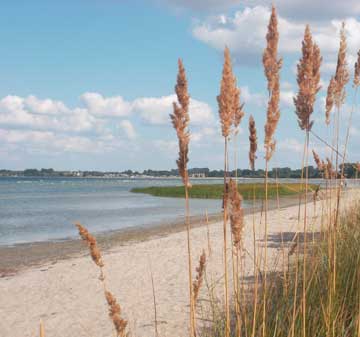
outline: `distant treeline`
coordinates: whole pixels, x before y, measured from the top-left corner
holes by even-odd
[[[292,169],[288,167],[280,167],[278,168],[273,168],[269,173],[269,178],[301,178],[302,173],[302,169]],[[208,168],[192,168],[188,170],[190,176],[195,176],[203,174],[207,177],[217,177],[221,178],[224,177],[224,170],[211,170]],[[253,171],[249,169],[237,169],[237,177],[263,178],[266,172],[262,169],[258,169]],[[174,176],[178,175],[178,171],[174,169],[169,171],[144,170],[142,174],[146,175],[155,176]],[[348,178],[353,178],[357,177],[356,163],[345,163],[344,168],[344,176]],[[313,166],[308,167],[309,178],[322,178],[322,173],[318,169]],[[229,176],[234,177],[236,176],[236,170],[229,171]],[[339,173],[341,172],[342,164],[339,167]]]
[[[22,171],[4,170],[0,170],[0,176],[16,176],[39,177],[49,177],[53,176],[68,177],[119,177],[140,176],[163,177],[171,177],[178,176],[178,169],[166,170],[154,170],[148,169],[141,172],[129,170],[120,172],[84,171],[56,171],[51,168],[43,168],[41,169],[27,169]],[[281,167],[277,168],[273,168],[269,173],[269,178],[301,178],[301,169],[292,169],[288,167]],[[220,178],[224,176],[224,170],[211,170],[208,168],[192,168],[188,170],[190,176],[215,177]],[[262,178],[266,172],[262,169],[258,169],[253,171],[248,169],[237,169],[237,177]],[[347,178],[357,178],[356,163],[345,163],[344,172],[344,176]],[[321,178],[322,174],[318,169],[312,166],[308,166],[309,178]],[[229,172],[230,176],[235,177],[236,173],[235,170]],[[342,164],[339,167],[339,172],[341,172]]]

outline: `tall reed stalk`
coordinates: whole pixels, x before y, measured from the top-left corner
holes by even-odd
[[[339,142],[340,120],[341,108],[344,103],[346,96],[345,87],[349,80],[349,73],[347,68],[346,53],[347,45],[345,31],[345,24],[343,23],[340,32],[340,41],[338,54],[336,71],[330,82],[328,89],[327,102],[327,110],[331,111],[335,105],[336,111],[334,122],[334,131],[333,140],[335,144],[335,180],[336,194],[334,216],[332,220],[330,215],[329,232],[329,252],[331,269],[331,281],[329,287],[328,322],[334,318],[331,315],[333,309],[335,297],[336,299],[337,259],[337,229],[340,206],[341,185],[342,185],[346,152],[349,135],[350,126],[352,115],[350,112],[348,129],[344,146],[344,152],[342,156],[343,162],[339,177],[338,171],[339,157]],[[334,334],[334,324],[328,330],[328,334]],[[331,205],[332,193],[332,189],[330,189],[330,203]],[[333,171],[330,167],[330,162],[328,162],[328,171]],[[330,172],[330,188],[331,186],[332,172]],[[356,76],[356,68],[355,70],[355,78]],[[334,150],[332,153],[332,158],[333,156]]]
[[[228,277],[227,247],[228,245],[227,233],[228,203],[228,183],[227,179],[228,167],[228,140],[230,133],[232,124],[234,120],[234,112],[237,107],[238,90],[236,86],[236,81],[233,74],[230,53],[229,49],[226,46],[224,53],[224,62],[221,82],[220,93],[217,98],[219,109],[219,113],[222,131],[222,135],[224,138],[224,183],[223,206],[223,238],[224,272],[225,307],[226,331],[225,336],[229,337],[230,333],[230,307],[229,300]]]
[[[235,249],[235,260],[233,254],[233,261],[234,286],[235,298],[236,326],[237,336],[241,335],[240,299],[239,274],[239,266],[242,243],[242,234],[244,226],[244,214],[242,206],[242,197],[238,191],[236,182],[232,179],[230,179],[229,184],[229,203],[230,201],[229,210],[230,218],[231,230],[233,245],[233,253]]]
[[[253,208],[252,213],[253,211],[252,219],[253,225],[252,223],[253,231],[253,259],[254,287],[253,310],[251,337],[255,337],[256,325],[257,310],[258,292],[258,273],[256,239],[255,213],[255,206],[256,198],[255,187],[255,183],[253,186]],[[257,133],[255,121],[252,114],[249,119],[249,141],[250,145],[249,152],[249,165],[252,171],[256,170],[255,169],[255,161],[257,158],[256,153],[258,144],[257,143]]]
[[[308,167],[309,139],[310,131],[313,125],[313,121],[311,121],[311,116],[313,112],[316,96],[320,89],[320,67],[322,60],[319,47],[313,41],[309,25],[307,25],[305,29],[304,38],[302,44],[302,56],[297,66],[297,81],[299,89],[298,93],[294,100],[299,127],[306,132],[305,145],[305,189],[304,212],[304,225],[303,230],[304,234],[303,253],[303,275],[302,298],[302,313],[303,317],[302,322],[303,331],[302,336],[306,337],[306,266],[307,244],[307,208],[308,180],[309,176]]]
[[[188,93],[188,88],[185,69],[180,58],[178,61],[178,69],[177,82],[175,88],[178,101],[173,103],[173,113],[170,115],[173,126],[177,133],[179,149],[179,156],[177,160],[177,164],[180,176],[181,176],[185,191],[185,218],[187,238],[188,271],[189,287],[190,317],[190,337],[195,337],[196,333],[195,310],[192,283],[192,268],[191,245],[190,233],[191,229],[189,203],[189,189],[191,186],[189,179],[187,167],[188,160],[188,147],[190,139],[190,134],[188,130],[188,126],[190,118],[189,115],[189,109],[190,97]]]
[[[267,263],[268,218],[268,176],[269,162],[275,150],[276,143],[273,137],[280,117],[279,103],[280,97],[280,71],[282,64],[282,60],[278,58],[278,43],[279,37],[277,16],[275,7],[273,5],[270,20],[268,26],[268,31],[266,36],[267,44],[263,54],[263,60],[264,72],[268,83],[267,85],[269,96],[267,111],[267,117],[265,127],[265,138],[264,142],[265,150],[265,176],[264,180],[265,186],[265,242],[264,265],[264,278],[263,285],[264,289],[263,296],[263,309],[262,336],[266,337],[266,322],[267,292]]]
[[[336,150],[337,148],[336,157],[336,171],[338,168],[338,164],[339,156],[338,152],[339,144],[340,114],[341,108],[345,101],[346,95],[345,87],[349,80],[349,73],[347,68],[346,53],[347,45],[346,40],[345,29],[345,25],[343,22],[342,28],[340,32],[340,45],[338,55],[337,66],[335,76],[335,89],[333,95],[337,113],[336,130]],[[336,226],[338,221],[338,217],[340,204],[340,198],[341,184],[337,184],[336,214],[335,215],[334,226]],[[352,111],[349,117],[349,122],[345,145],[344,144],[343,163],[345,162],[346,151],[349,134],[351,120],[352,116]],[[340,181],[342,181],[343,170],[342,168],[340,177]]]

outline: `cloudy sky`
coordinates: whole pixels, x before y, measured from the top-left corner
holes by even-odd
[[[263,167],[263,131],[266,107],[266,87],[260,58],[265,44],[266,28],[270,13],[269,1],[210,0],[64,0],[56,2],[45,0],[26,1],[14,0],[1,5],[0,18],[0,168],[16,169],[51,167],[58,169],[119,170],[128,169],[163,169],[174,168],[177,154],[177,142],[168,117],[175,97],[173,93],[176,78],[178,57],[182,58],[187,71],[191,101],[190,110],[191,122],[190,167],[222,168],[222,139],[220,134],[216,99],[219,89],[222,65],[222,53],[225,45],[230,48],[246,114],[241,126],[238,155],[241,168],[247,168],[248,137],[247,126],[249,114],[253,114],[257,123],[260,144],[258,167]],[[280,40],[279,51],[284,60],[281,76],[281,118],[276,136],[277,150],[270,166],[300,166],[304,135],[297,126],[292,99],[297,90],[295,78],[296,64],[300,55],[301,41],[306,23],[310,23],[314,38],[320,47],[324,59],[321,72],[323,87],[316,104],[314,131],[331,142],[332,130],[324,124],[324,97],[329,79],[335,68],[340,22],[345,21],[348,40],[348,62],[352,78],[357,51],[360,47],[360,2],[356,0],[278,0]],[[360,110],[354,111],[349,159],[355,161],[360,160]],[[354,92],[349,84],[347,102],[342,112],[342,126],[345,131],[354,100]],[[314,138],[311,144],[323,157],[328,151]]]

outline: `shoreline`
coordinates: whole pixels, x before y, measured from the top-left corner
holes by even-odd
[[[54,264],[60,261],[88,254],[88,249],[80,239],[63,239],[65,240],[34,242],[32,243],[21,243],[9,246],[0,246],[0,278],[12,276],[23,270],[44,265],[49,263]],[[168,236],[172,234],[181,232],[186,230],[183,218],[157,224],[147,227],[138,227],[115,230],[101,233],[94,233],[100,247],[103,252],[107,251],[118,246],[130,245],[136,243]],[[297,205],[299,201],[299,195],[279,198],[279,204],[281,209]],[[206,225],[205,214],[202,216],[191,216],[190,221],[193,228],[201,227]],[[222,220],[222,213],[208,215],[209,225]],[[269,202],[269,210],[277,208],[277,200],[272,198]],[[255,208],[255,214],[261,211],[261,201],[259,200]],[[245,215],[253,214],[253,208],[245,208]]]
[[[52,257],[47,258],[48,263],[26,269],[7,277],[0,278],[0,293],[4,302],[0,309],[0,315],[6,318],[0,324],[3,336],[20,337],[38,336],[39,318],[44,322],[46,335],[58,335],[70,337],[111,336],[113,327],[108,315],[108,308],[104,297],[103,286],[99,280],[99,269],[92,260],[85,244],[79,240],[76,247],[83,247],[83,251],[60,249],[63,254],[68,254],[68,259],[58,256],[50,262]],[[143,232],[129,241],[114,239],[114,245],[109,244],[107,251],[102,251],[104,265],[103,269],[108,287],[121,306],[124,317],[128,322],[128,329],[133,336],[143,337],[154,336],[154,294],[156,294],[158,331],[160,336],[183,336],[187,334],[189,319],[188,286],[189,286],[186,236],[181,223],[181,227],[171,226],[172,233],[159,229],[158,235]],[[244,216],[244,227],[242,235],[244,253],[242,271],[244,279],[250,281],[253,276],[255,251],[258,256],[264,256],[265,248],[268,254],[267,271],[277,271],[284,263],[288,263],[287,254],[282,254],[282,248],[286,252],[292,247],[296,234],[303,231],[303,226],[305,207],[303,202],[299,211],[299,197],[282,199],[279,210],[275,199],[271,201],[267,219],[267,241],[264,236],[265,231],[264,213],[249,214]],[[215,294],[219,298],[223,298],[224,278],[223,240],[224,230],[222,221],[214,221],[208,227],[199,225],[191,231],[191,261],[195,271],[200,254],[205,251],[207,256],[206,271],[206,282],[200,290],[199,301],[205,310],[212,310],[208,305],[211,294]],[[314,237],[321,228],[324,214],[329,208],[327,200],[322,198],[315,205],[309,196],[306,215],[309,220],[308,233]],[[360,189],[352,189],[343,194],[342,210],[344,211],[360,198]],[[104,250],[105,243],[101,242],[100,250]],[[232,273],[229,273],[229,283],[232,283]],[[230,238],[231,230],[227,225],[227,232]],[[227,262],[231,271],[231,258]],[[228,246],[229,254],[232,247]],[[51,247],[52,254],[55,249]]]

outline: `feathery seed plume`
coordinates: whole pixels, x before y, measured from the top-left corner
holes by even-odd
[[[343,22],[341,31],[340,32],[340,44],[338,54],[337,64],[335,76],[335,82],[336,84],[334,92],[334,97],[335,105],[339,108],[344,101],[346,96],[345,87],[349,80],[349,74],[347,66],[346,55],[347,44],[346,40],[345,29],[345,23]]]
[[[236,87],[235,86],[234,95],[234,108],[233,123],[235,128],[235,132],[238,132],[238,126],[239,126],[241,121],[245,114],[243,110],[244,105],[245,104],[240,102],[240,89]]]
[[[256,154],[257,148],[257,132],[256,128],[255,121],[252,115],[251,115],[249,119],[249,130],[250,134],[249,138],[250,144],[249,157],[250,167],[253,171],[255,168],[255,159],[257,158]]]
[[[104,294],[109,307],[109,316],[113,323],[118,337],[126,337],[126,331],[127,321],[121,317],[121,310],[120,306],[117,302],[113,295],[106,289],[105,283],[105,279],[103,274],[103,270],[104,264],[102,260],[101,254],[99,249],[98,249],[96,240],[82,224],[76,223],[75,225],[78,229],[80,237],[88,244],[91,256],[96,265],[100,267],[101,273],[100,279],[103,283],[104,289]]]
[[[320,90],[321,89],[320,82],[321,77],[320,74],[320,69],[322,61],[322,57],[320,51],[320,49],[316,43],[314,43],[313,48],[313,81],[315,94],[317,94]]]
[[[267,46],[263,54],[263,62],[265,75],[267,79],[268,83],[268,91],[271,92],[273,91],[276,85],[277,78],[273,75],[278,73],[280,69],[282,64],[282,59],[278,60],[277,57],[278,46],[279,34],[277,29],[278,23],[277,19],[277,15],[275,7],[273,5],[270,20],[268,26],[268,31],[266,37],[267,42]]]
[[[360,49],[357,54],[358,57],[356,63],[355,62],[354,77],[354,81],[353,83],[355,87],[358,87],[360,84]]]
[[[193,290],[194,302],[196,303],[199,293],[203,280],[204,272],[205,274],[206,260],[206,255],[204,249],[199,260],[199,264],[196,270],[197,273],[195,281],[193,283]]]
[[[105,291],[105,295],[109,308],[109,316],[113,322],[116,332],[118,337],[122,337],[126,336],[126,331],[127,321],[121,317],[121,308],[114,297],[111,292],[107,291]]]
[[[233,239],[234,246],[238,249],[240,249],[241,242],[244,225],[244,212],[242,206],[242,197],[238,191],[236,182],[232,179],[230,179],[229,184],[229,188],[230,210],[230,220],[231,228]]]
[[[267,42],[267,46],[263,54],[263,60],[264,72],[268,82],[269,100],[267,110],[267,118],[265,126],[265,139],[264,143],[266,151],[265,157],[267,161],[270,160],[275,149],[276,142],[273,138],[280,116],[279,104],[280,98],[280,79],[279,72],[282,65],[282,60],[278,58],[277,53],[279,36],[277,28],[277,17],[275,8],[273,5],[266,38]]]
[[[189,119],[190,120],[188,111],[190,99],[188,92],[186,76],[184,67],[180,58],[178,61],[178,68],[177,83],[175,87],[175,91],[178,99],[178,103],[174,102],[173,105],[173,114],[170,114],[173,126],[176,131],[178,139],[179,147],[179,157],[176,162],[178,167],[179,173],[185,186],[190,186],[187,168],[188,158],[188,147],[190,138],[190,134],[188,130]]]
[[[327,171],[328,178],[332,178],[336,176],[336,172],[333,170],[333,166],[331,160],[327,157],[326,159],[327,163],[325,167],[326,167],[326,171]]]
[[[230,53],[228,47],[226,47],[224,53],[224,61],[221,84],[220,93],[217,97],[218,104],[219,108],[219,113],[222,129],[222,134],[225,138],[229,136],[232,123],[236,120],[240,121],[242,117],[242,107],[239,102],[240,93],[236,87],[236,82],[235,78],[233,74]]]
[[[325,114],[326,120],[326,124],[329,125],[330,123],[330,117],[331,111],[333,107],[334,103],[334,95],[336,86],[336,82],[334,77],[332,76],[329,83],[327,91],[326,101]]]
[[[307,25],[305,29],[304,38],[302,44],[302,57],[297,66],[297,81],[299,88],[298,93],[294,99],[294,102],[299,125],[302,130],[310,131],[314,122],[310,120],[311,115],[313,112],[316,95],[321,88],[319,84],[320,80],[320,67],[322,60],[318,46],[313,41],[309,25]]]
[[[79,234],[81,237],[88,245],[92,259],[96,265],[100,267],[101,269],[104,265],[99,248],[98,249],[97,243],[95,237],[90,234],[86,228],[79,223],[77,223],[74,225],[78,228]]]
[[[323,163],[317,153],[313,150],[312,149],[314,160],[315,162],[319,171],[323,171],[324,169],[324,167]]]

